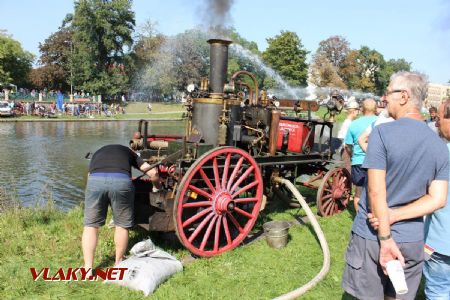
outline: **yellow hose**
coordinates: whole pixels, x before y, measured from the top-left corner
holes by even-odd
[[[309,290],[322,280],[328,272],[330,267],[330,253],[328,245],[322,230],[315,216],[302,196],[295,186],[289,181],[285,179],[279,177],[275,177],[274,181],[282,184],[286,186],[294,195],[306,213],[306,214],[312,225],[314,230],[318,237],[323,254],[323,264],[322,268],[318,274],[314,278],[304,285],[283,295],[279,296],[274,299],[294,299],[299,297]]]

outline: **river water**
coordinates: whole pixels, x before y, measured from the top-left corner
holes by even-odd
[[[127,145],[138,125],[138,121],[119,121],[97,122],[0,122],[0,189],[27,206],[34,206],[45,205],[48,199],[52,199],[57,207],[63,210],[67,210],[81,202],[84,198],[84,192],[89,162],[85,157],[87,152],[93,152],[104,145],[114,143]],[[155,121],[150,123],[149,134],[158,133],[180,135],[184,134],[184,121]]]

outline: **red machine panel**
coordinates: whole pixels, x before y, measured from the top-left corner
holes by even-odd
[[[293,152],[302,152],[302,146],[310,130],[307,126],[305,122],[300,122],[285,120],[280,120],[278,130],[277,149],[281,151],[283,141],[283,137],[286,133],[286,131],[289,133],[287,150]],[[314,137],[314,134],[311,134],[308,140],[305,145],[312,149]]]

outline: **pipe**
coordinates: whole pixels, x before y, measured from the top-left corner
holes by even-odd
[[[238,71],[233,74],[231,79],[230,81],[234,83],[237,77],[242,74],[248,75],[252,80],[254,85],[255,92],[255,96],[254,99],[250,99],[250,103],[254,105],[257,105],[258,103],[259,93],[259,89],[257,81],[255,76],[251,73],[247,71],[243,70],[239,71]]]
[[[277,300],[294,299],[299,297],[312,288],[319,282],[323,279],[328,272],[330,267],[330,253],[328,245],[322,230],[315,216],[300,193],[294,185],[289,181],[285,179],[278,177],[274,177],[273,180],[278,183],[284,184],[294,195],[297,199],[304,210],[309,219],[318,238],[322,249],[323,255],[323,264],[322,268],[318,274],[314,278],[304,285],[298,288],[280,296],[276,297]]]
[[[246,83],[241,81],[237,81],[236,83],[235,81],[235,84],[246,87],[248,89],[250,102],[254,100],[252,100],[253,98],[253,90],[250,86],[250,85]]]
[[[271,156],[277,155],[276,154],[277,146],[278,132],[280,116],[281,114],[279,110],[273,110],[272,113],[271,124],[269,134],[269,152]]]

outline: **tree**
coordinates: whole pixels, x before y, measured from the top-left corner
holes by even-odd
[[[164,82],[160,81],[162,77],[157,75],[164,70],[167,71],[167,65],[168,61],[162,57],[161,49],[167,41],[167,37],[157,31],[157,24],[148,19],[144,24],[139,27],[139,31],[136,37],[131,56],[133,59],[133,66],[131,78],[134,85],[132,88],[133,92],[145,93],[149,97],[156,100],[162,93],[161,84],[168,82],[166,77]],[[158,68],[152,68],[159,64]]]
[[[22,48],[20,43],[12,38],[11,36],[7,35],[5,31],[0,31],[0,83],[4,84],[9,83],[14,84],[19,86],[23,86],[27,84],[28,73],[29,73],[35,56]]]
[[[262,53],[262,57],[265,62],[282,76],[286,80],[293,85],[306,85],[307,79],[308,67],[306,63],[306,56],[309,52],[304,49],[300,39],[296,33],[288,31],[281,31],[281,33],[273,38],[267,38],[268,45],[267,49]]]
[[[171,94],[184,90],[189,83],[198,83],[202,77],[208,77],[210,57],[209,51],[210,47],[207,42],[211,34],[198,29],[189,30],[172,37],[163,36],[159,34],[154,23],[149,21],[142,27],[143,31],[139,36],[134,48],[134,54],[139,65],[143,67],[135,73],[135,91],[140,91],[154,99],[159,97],[163,94]],[[254,73],[260,85],[266,75],[256,61],[260,56],[256,42],[249,41],[239,35],[234,28],[221,28],[221,35],[233,41],[234,46],[230,47],[228,59],[228,78],[237,71],[244,70]],[[248,77],[244,76],[239,79],[252,85]]]
[[[270,79],[270,74],[265,73],[267,72],[262,68],[263,62],[261,57],[261,53],[258,49],[256,42],[247,40],[238,33],[234,28],[230,28],[228,34],[233,42],[233,45],[231,46],[228,64],[228,74],[230,78],[236,71],[244,70],[250,72],[255,75],[259,88],[269,88],[272,86],[266,86]],[[253,87],[253,83],[249,77],[243,75],[239,80],[244,82]]]
[[[320,42],[316,53],[320,53],[328,59],[332,65],[336,67],[338,71],[342,66],[343,61],[347,56],[350,50],[349,43],[344,37],[340,36],[332,36],[327,39]]]
[[[393,73],[401,71],[410,71],[411,69],[411,63],[402,58],[398,59],[391,59],[384,64],[384,66],[379,72],[378,80],[377,85],[377,89],[380,94],[386,89],[389,82],[390,77]]]
[[[73,62],[74,78],[76,85],[86,90],[109,96],[125,92],[128,88],[130,67],[132,61],[128,52],[131,48],[133,42],[132,35],[135,23],[134,14],[131,9],[131,1],[125,0],[77,0],[75,4],[75,9],[71,21],[73,32]]]
[[[362,46],[359,50],[351,50],[343,61],[341,71],[341,76],[348,88],[351,89],[360,90],[364,92],[381,93],[383,86],[380,73],[385,66],[385,61],[383,55],[375,50],[371,49],[366,46]]]
[[[133,47],[133,56],[135,64],[137,68],[137,72],[142,69],[147,65],[153,63],[158,57],[162,44],[166,41],[167,37],[157,31],[157,23],[148,20],[140,27],[140,31],[137,36],[136,41]]]
[[[313,61],[310,67],[310,79],[311,83],[319,87],[334,87],[343,89],[347,88],[345,84],[341,78],[338,73],[338,68],[328,59],[327,55],[323,52],[317,52],[313,57]]]
[[[360,88],[364,91],[373,92],[380,91],[379,79],[381,70],[385,67],[385,61],[383,55],[377,51],[366,46],[362,46],[359,52],[358,58],[357,60],[362,72],[361,75]]]
[[[69,27],[61,27],[58,31],[49,36],[43,43],[40,43],[39,47],[41,55],[39,61],[40,67],[31,71],[30,78],[34,86],[41,89],[46,88],[68,90],[70,86],[70,80],[71,82],[70,73],[71,65],[70,65],[72,41],[72,33]]]
[[[142,52],[139,57],[146,57],[147,61],[145,67],[136,74],[137,82],[135,89],[148,95],[153,98],[158,98],[164,95],[172,95],[178,91],[184,91],[188,83],[198,82],[201,77],[207,76],[209,63],[209,46],[207,43],[207,36],[204,32],[195,29],[188,30],[173,37],[163,37],[157,47],[145,49],[141,48]],[[156,46],[156,41],[151,42]],[[144,41],[141,45],[145,45]],[[156,35],[153,39],[157,38]]]
[[[346,85],[342,78],[342,69],[344,66],[344,62],[350,51],[348,40],[340,36],[332,36],[327,39],[320,42],[317,50],[313,57],[313,62],[310,68],[310,78],[311,82],[320,87],[335,87],[345,89]]]
[[[188,84],[194,80],[196,81],[203,77],[207,76],[209,73],[209,45],[206,41],[207,37],[200,31],[196,30],[189,30],[181,34],[176,35],[172,44],[172,50],[173,70],[176,77],[176,84],[175,88],[179,90],[184,90]]]

